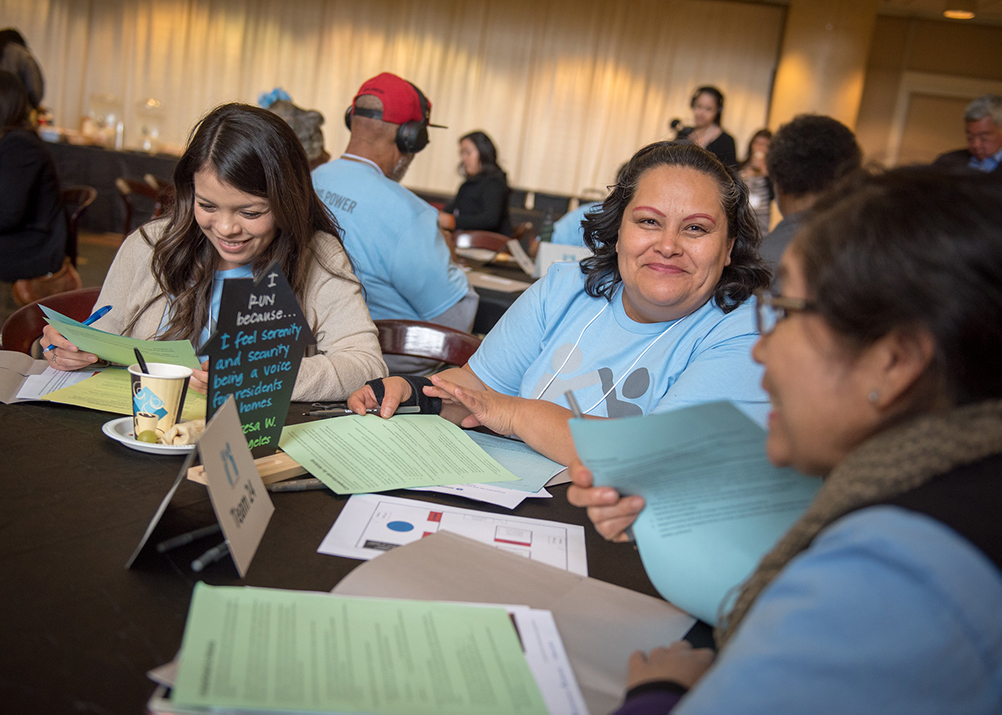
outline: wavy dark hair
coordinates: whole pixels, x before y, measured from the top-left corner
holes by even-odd
[[[469,133],[461,137],[459,141],[468,140],[472,142],[477,149],[481,166],[481,172],[486,174],[493,173],[505,173],[499,164],[497,158],[497,151],[495,146],[491,139],[482,131],[477,130]],[[461,161],[458,168],[460,174],[465,177],[466,175]]]
[[[943,390],[956,406],[1002,397],[1002,372],[997,367],[1002,348],[1002,182],[979,172],[950,170],[937,167],[908,167],[887,171],[861,170],[849,175],[815,203],[809,220],[789,248],[800,258],[807,286],[819,313],[843,341],[850,353],[864,348],[896,329],[925,328],[935,337],[936,351],[927,373],[927,397]]]
[[[761,235],[749,204],[747,187],[735,169],[724,166],[712,153],[690,142],[661,141],[644,147],[635,154],[603,203],[601,211],[586,214],[582,222],[586,245],[595,254],[579,262],[585,277],[585,290],[590,295],[611,300],[622,278],[618,266],[617,242],[625,211],[635,194],[640,178],[646,171],[661,166],[676,166],[694,169],[713,179],[718,188],[721,205],[727,218],[727,238],[733,241],[730,264],[724,267],[713,293],[716,304],[728,313],[749,298],[757,289],[768,287],[771,280],[771,272],[758,254]]]
[[[194,219],[194,175],[205,168],[215,172],[220,181],[246,193],[268,199],[277,230],[270,245],[253,262],[255,276],[272,260],[277,260],[302,307],[309,276],[315,266],[348,281],[357,282],[353,275],[340,274],[319,261],[317,240],[341,241],[341,228],[313,190],[307,156],[299,139],[286,122],[270,111],[246,104],[232,103],[221,105],[202,118],[191,133],[186,149],[173,174],[175,197],[161,239],[154,244],[151,270],[162,292],[135,316],[125,331],[131,330],[139,316],[162,294],[170,297],[172,318],[162,338],[196,340],[209,318],[212,283],[219,255]],[[153,246],[150,237],[141,229],[144,239]]]

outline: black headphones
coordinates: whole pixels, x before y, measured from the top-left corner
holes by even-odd
[[[407,154],[416,154],[425,148],[429,142],[428,128],[430,120],[430,104],[419,88],[408,82],[418,95],[422,116],[422,121],[409,121],[398,126],[395,141],[396,145],[401,152]],[[348,129],[351,130],[352,117],[355,115],[383,121],[383,112],[379,110],[374,110],[354,107],[354,101],[347,109],[345,113],[345,123]]]

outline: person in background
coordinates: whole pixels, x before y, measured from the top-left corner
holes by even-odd
[[[199,350],[214,333],[225,279],[255,277],[275,259],[289,281],[316,339],[301,364],[292,395],[294,401],[342,400],[369,380],[386,374],[374,325],[367,312],[360,287],[340,238],[340,229],[312,189],[306,153],[290,126],[270,111],[244,104],[225,104],[211,111],[196,126],[172,177],[177,196],[166,218],[151,222],[128,236],[108,272],[96,305],[112,305],[111,311],[93,324],[97,329],[144,339],[190,340]],[[97,361],[94,355],[80,351],[50,325],[45,327],[41,344],[57,346],[44,354],[52,367],[63,370],[79,369]],[[192,387],[204,392],[208,376],[205,365],[192,376]]]
[[[6,28],[0,31],[0,70],[10,72],[19,78],[26,89],[30,108],[36,110],[40,108],[44,92],[44,79],[39,64],[28,48],[24,38],[15,28]]]
[[[991,174],[1002,175],[999,168],[1002,163],[1002,97],[989,94],[974,99],[965,109],[964,118],[968,148],[945,153],[936,158],[934,164],[951,167],[960,166]]]
[[[766,159],[772,136],[772,132],[767,129],[761,129],[755,133],[749,143],[745,161],[740,166],[740,173],[748,186],[751,206],[762,234],[767,234],[769,230],[771,209],[771,204],[774,194],[772,183],[769,177]]]
[[[508,209],[509,190],[506,174],[498,164],[496,148],[491,139],[482,131],[474,131],[462,137],[459,143],[460,162],[459,171],[466,180],[459,189],[456,197],[445,206],[439,221],[441,226],[455,230],[483,230],[510,236],[512,231]]]
[[[712,86],[704,86],[698,88],[691,97],[690,106],[693,111],[693,126],[680,129],[676,135],[676,140],[688,140],[705,148],[716,156],[726,166],[735,168],[738,164],[735,141],[732,136],[722,129],[721,121],[724,104],[724,96],[720,90]]]
[[[80,287],[80,280],[65,254],[68,228],[66,215],[54,162],[30,123],[29,117],[30,107],[26,91],[19,78],[8,72],[0,70],[0,197],[0,280],[6,284],[43,277],[55,293]],[[12,296],[12,285],[4,285],[2,311],[7,314],[18,308]]]
[[[483,425],[502,435],[516,435],[532,448],[559,463],[568,464],[574,454],[565,391],[574,390],[584,414],[614,418],[674,409],[686,405],[728,399],[760,422],[767,407],[749,351],[755,339],[751,292],[769,284],[770,276],[757,255],[758,231],[748,206],[747,189],[734,170],[724,167],[712,154],[690,143],[660,142],[639,150],[599,211],[586,215],[586,244],[595,254],[579,263],[558,263],[518,298],[484,340],[467,365],[427,378],[373,380],[349,399],[348,406],[357,413],[380,407],[382,417],[390,418],[399,404],[414,404],[467,428]]]
[[[288,94],[280,88],[275,88],[269,93],[265,93],[259,96],[258,105],[278,115],[292,127],[303,146],[308,158],[311,171],[317,167],[329,161],[330,157],[324,146],[324,139],[321,127],[325,121],[323,115],[317,111],[304,109],[294,104]]]
[[[808,216],[808,211],[822,193],[836,183],[839,178],[861,167],[862,153],[851,130],[831,117],[818,115],[799,115],[779,129],[771,140],[766,160],[768,173],[775,187],[777,204],[783,219],[763,240],[761,251],[763,259],[775,270],[785,249]]]
[[[554,223],[551,242],[555,244],[584,247],[585,243],[584,230],[584,220],[587,213],[601,210],[602,202],[587,202],[580,205],[574,210],[561,217]],[[608,187],[611,192],[621,180],[628,164],[624,163],[617,172],[616,183],[612,187]]]
[[[820,201],[784,255],[779,272],[780,292],[762,295],[757,305],[761,336],[752,354],[765,368],[763,383],[772,401],[766,450],[771,462],[825,478],[816,499],[743,584],[716,632],[719,655],[681,643],[630,658],[629,697],[619,714],[692,713],[997,713],[1002,711],[1002,531],[997,515],[1002,507],[1002,380],[997,363],[1002,341],[1002,184],[972,171],[953,175],[924,166],[853,178]],[[627,509],[606,504],[588,509],[601,534],[619,540],[632,518]],[[598,495],[584,466],[574,464],[569,499]]]
[[[385,72],[364,82],[345,115],[352,136],[343,155],[313,170],[312,179],[317,192],[344,230],[344,240],[365,291],[366,300],[372,319],[406,319],[432,322],[468,332],[472,327],[479,299],[462,270],[450,260],[450,249],[438,227],[438,211],[399,183],[413,159],[427,145],[431,103],[415,85],[395,75]],[[425,372],[431,363],[410,360],[390,359],[391,372]]]

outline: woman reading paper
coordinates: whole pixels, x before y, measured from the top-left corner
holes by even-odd
[[[145,339],[190,339],[198,352],[214,332],[224,279],[255,277],[271,260],[277,260],[297,297],[316,338],[315,354],[303,359],[293,392],[293,400],[341,400],[368,380],[386,374],[375,330],[340,238],[339,228],[313,190],[306,155],[293,130],[274,113],[248,105],[226,104],[210,112],[197,125],[174,174],[176,200],[167,217],[140,228],[125,240],[106,278],[97,305],[113,305],[112,311],[93,325],[98,329]],[[97,356],[81,352],[49,325],[40,344],[56,346],[44,354],[53,367],[64,370],[80,369],[94,362]],[[204,392],[208,372],[196,370],[191,385]]]

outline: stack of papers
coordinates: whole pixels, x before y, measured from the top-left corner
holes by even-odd
[[[214,708],[240,711],[418,713],[495,714],[587,713],[551,613],[522,606],[511,607],[332,596],[327,594],[252,588],[213,587],[200,583],[195,587],[170,700],[154,698],[149,704],[153,712],[204,712]]]

